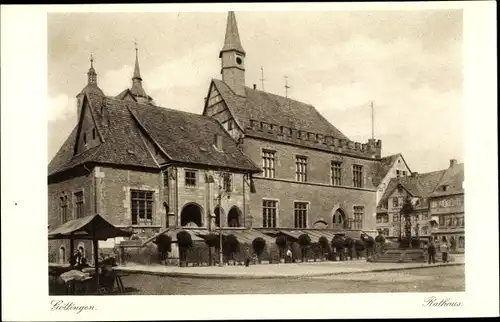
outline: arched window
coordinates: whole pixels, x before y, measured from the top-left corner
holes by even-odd
[[[341,209],[337,209],[334,213],[332,217],[332,228],[337,228],[341,229],[346,227],[346,218],[344,213]]]
[[[66,263],[66,248],[63,246],[62,246],[59,248],[58,261],[61,265],[62,264]]]
[[[231,208],[228,214],[228,218],[227,219],[229,228],[230,227],[240,227],[241,225],[241,214],[242,216],[240,209],[237,207],[235,206]]]
[[[202,210],[200,206],[196,204],[192,203],[185,205],[181,212],[181,226],[192,226],[194,225],[200,227],[202,226]]]

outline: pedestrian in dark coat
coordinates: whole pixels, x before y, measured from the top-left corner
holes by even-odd
[[[433,264],[437,261],[435,260],[436,250],[436,246],[434,243],[434,241],[430,241],[430,242],[427,249],[428,251],[428,263],[431,264],[431,263]]]

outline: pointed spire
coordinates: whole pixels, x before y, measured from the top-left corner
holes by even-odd
[[[136,57],[135,64],[133,79],[143,80],[142,79],[140,73],[140,71],[138,59],[138,53],[137,42],[134,42],[135,44]]]
[[[135,64],[133,77],[132,78],[132,86],[130,90],[130,91],[135,98],[138,102],[147,103],[151,101],[151,99],[146,93],[142,86],[142,78],[140,74],[140,71],[138,57],[138,52],[137,43],[138,42],[134,41],[136,54]]]
[[[241,44],[236,20],[234,11],[229,11],[227,21],[225,40],[224,45],[220,53],[220,57],[222,54],[222,52],[229,51],[236,51],[242,54],[246,54]]]

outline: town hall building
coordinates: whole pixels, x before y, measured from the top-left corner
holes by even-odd
[[[127,228],[146,240],[166,231],[179,228],[200,233],[219,227],[226,227],[269,234],[280,232],[294,236],[301,231],[313,234],[317,231],[370,233],[376,233],[376,207],[391,178],[397,175],[410,175],[410,170],[400,155],[383,158],[381,140],[370,139],[366,142],[353,142],[320,114],[313,105],[245,86],[246,53],[241,42],[234,12],[229,12],[225,38],[220,54],[222,79],[212,79],[200,115],[157,106],[143,88],[137,49],[132,85],[118,94],[109,96],[100,89],[92,58],[86,86],[77,96],[78,122],[48,166],[48,219],[49,229],[71,220],[98,213],[117,227]],[[49,260],[65,262],[72,250],[67,242],[49,241]],[[75,245],[85,251],[92,251],[84,241],[76,241]]]

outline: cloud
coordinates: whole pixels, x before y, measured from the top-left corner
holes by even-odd
[[[60,93],[54,96],[49,96],[48,101],[48,119],[50,123],[54,121],[67,119],[76,114],[77,105],[76,104],[76,98],[67,96],[69,95],[63,94],[65,93]]]
[[[459,67],[460,47],[454,43],[444,44],[442,52],[428,52],[418,43],[403,39],[389,43],[358,36],[335,48],[323,47],[311,47],[304,53],[301,59],[312,63],[300,73],[302,79],[295,79],[295,89],[292,93],[293,97],[312,104],[334,125],[352,140],[364,142],[371,136],[371,116],[370,101],[374,101],[375,123],[375,137],[383,140],[383,154],[389,154],[402,152],[409,163],[422,165],[417,171],[432,171],[444,166],[449,158],[463,159],[463,142],[462,131],[464,123],[462,117],[463,112],[462,101],[461,76]],[[422,160],[426,158],[430,158],[426,163]],[[316,57],[324,57],[320,61]]]
[[[105,72],[102,77],[98,79],[98,84],[101,89],[106,95],[111,96],[115,96],[127,88],[130,88],[132,80],[131,79],[133,75],[133,67],[130,65],[123,65],[118,69],[112,69]]]

